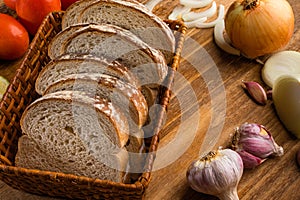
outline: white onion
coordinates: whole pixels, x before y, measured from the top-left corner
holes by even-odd
[[[180,4],[181,4],[187,7],[192,8],[200,8],[208,6],[213,0],[180,0]]]
[[[191,21],[183,23],[185,24],[187,28],[191,28],[196,27],[199,25],[197,24],[201,24],[205,22],[206,20],[207,22],[207,17],[204,17]]]
[[[162,1],[163,0],[150,0],[144,5],[151,11],[152,11],[156,5]]]
[[[225,10],[224,5],[220,4],[219,6],[218,17],[214,20],[210,22],[207,22],[199,20],[199,21],[196,20],[192,21],[184,23],[187,25],[187,23],[189,24],[189,27],[188,28],[194,27],[199,28],[211,28],[215,26],[220,20],[223,20],[225,14]]]
[[[190,12],[191,8],[181,5],[179,5],[175,7],[172,12],[168,17],[168,19],[172,20],[176,20],[181,19],[182,15],[186,13]]]
[[[201,12],[189,12],[185,14],[182,15],[182,19],[185,21],[191,21],[201,18],[206,17],[208,18],[214,16],[217,11],[217,6],[215,1],[213,1],[211,7],[206,10],[205,10]]]
[[[282,51],[272,55],[265,63],[263,68],[262,69],[262,78],[263,80],[268,86],[273,87],[275,80],[279,77],[283,75],[300,74],[300,53],[295,51]]]
[[[300,138],[300,125],[299,121],[300,115],[300,101],[299,103],[300,95],[300,74],[291,74],[287,75],[283,75],[276,79],[272,92],[272,97],[275,109],[278,116],[280,120],[284,125],[288,131],[295,135],[298,138]]]
[[[222,19],[217,22],[214,28],[214,38],[216,43],[221,49],[230,54],[236,55],[240,56],[240,51],[235,48],[225,41],[224,36],[225,24],[224,19]]]

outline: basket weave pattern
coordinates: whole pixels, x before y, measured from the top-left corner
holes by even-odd
[[[170,67],[169,74],[165,81],[166,87],[161,90],[159,101],[162,106],[158,114],[157,120],[153,129],[153,137],[147,140],[146,142],[149,153],[146,162],[144,172],[135,183],[130,184],[118,183],[115,182],[61,173],[22,168],[14,166],[14,159],[17,151],[18,143],[18,139],[22,134],[19,122],[22,114],[26,107],[37,98],[39,97],[34,88],[35,81],[40,71],[50,60],[47,54],[48,45],[51,40],[57,33],[61,31],[61,19],[64,12],[55,12],[49,14],[43,22],[32,42],[28,50],[20,67],[16,72],[15,76],[11,83],[0,104],[0,179],[12,187],[17,189],[36,194],[76,199],[143,199],[147,187],[150,181],[151,171],[155,156],[155,151],[157,150],[162,126],[162,120],[171,96],[170,90],[174,76],[174,71],[176,71],[179,65],[181,51],[184,39],[186,28],[182,23],[175,21],[166,21],[175,34],[177,42],[177,49]]]

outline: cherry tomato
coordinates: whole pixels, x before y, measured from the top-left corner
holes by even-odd
[[[16,1],[18,0],[3,0],[5,5],[13,10],[17,9],[16,8]]]
[[[24,27],[14,18],[13,17],[6,14],[0,14],[0,22],[1,26],[0,33],[0,59],[9,60],[13,60],[22,57],[28,48],[29,44],[29,37],[28,33]]]
[[[61,1],[59,0],[18,0],[16,4],[16,11],[20,21],[25,27],[31,35],[35,35],[39,27],[46,16],[51,12],[56,11],[60,11],[61,9]]]
[[[62,10],[66,10],[70,5],[79,0],[61,0],[61,6]]]

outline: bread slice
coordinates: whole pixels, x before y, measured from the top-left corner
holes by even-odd
[[[117,105],[123,112],[126,116],[130,126],[130,133],[134,132],[138,130],[143,126],[147,119],[148,112],[148,108],[147,103],[143,95],[136,87],[117,78],[109,75],[104,74],[88,73],[84,73],[80,74],[73,74],[57,80],[47,88],[44,94],[48,94],[54,92],[66,90],[83,91],[89,94],[93,97],[96,96],[109,100],[113,105]]]
[[[113,25],[103,24],[104,25],[84,24],[80,24],[69,27],[58,34],[53,38],[49,45],[48,52],[50,58],[54,59],[66,53],[83,54],[91,54],[97,56],[108,58],[108,62],[116,60],[128,67],[131,72],[136,75],[141,85],[159,85],[165,78],[168,72],[168,68],[163,55],[157,50],[152,48],[129,31]],[[65,34],[69,36],[66,40]]]
[[[92,156],[99,162],[103,163],[109,167],[120,171],[124,170],[124,166],[120,164],[120,159],[118,155],[124,153],[124,147],[128,141],[129,133],[127,120],[118,107],[104,99],[98,98],[92,98],[82,92],[76,91],[61,91],[55,93],[47,94],[36,100],[26,108],[21,118],[20,123],[23,133],[36,142],[41,149],[59,160],[72,160],[77,161],[85,158],[88,155]],[[79,168],[83,167],[78,162]]]
[[[98,178],[104,180],[110,180],[116,182],[125,182],[125,175],[124,171],[127,164],[127,155],[125,151],[120,152],[115,158],[120,166],[121,171],[107,166],[97,160],[91,155],[90,156],[87,152],[83,152],[79,155],[75,155],[71,158],[66,159],[62,156],[58,157],[54,154],[48,152],[41,148],[35,140],[26,135],[24,135],[19,138],[18,145],[18,150],[15,159],[15,165],[18,167],[41,170],[45,171],[60,172],[68,174],[73,174],[79,176],[83,176],[93,178]]]
[[[100,1],[92,1],[85,4],[87,6],[82,10],[81,8],[77,17],[76,15],[68,25],[80,23],[88,23],[107,24],[111,24],[119,26],[125,29],[129,30],[135,34],[145,42],[155,49],[160,49],[165,56],[168,63],[170,63],[174,55],[175,49],[175,39],[174,35],[172,31],[166,23],[157,16],[150,11],[142,4],[138,2],[123,1],[117,0],[102,0]],[[66,12],[66,18],[68,18],[68,9]],[[63,29],[66,28],[63,23]]]
[[[83,10],[89,5],[98,1],[101,1],[99,0],[78,0],[68,7],[64,14],[62,18],[62,28],[64,29],[69,26],[72,25],[77,24],[77,19],[81,12]],[[134,0],[124,0],[134,3],[140,3]]]
[[[41,71],[36,79],[35,88],[38,94],[43,95],[43,94],[48,86],[68,75],[84,73],[100,73],[110,75],[118,78],[129,83],[138,87],[140,86],[136,77],[129,71],[127,67],[123,65],[116,61],[108,62],[106,58],[93,56],[94,55],[89,55],[65,54],[56,59],[49,62]]]
[[[100,0],[79,0],[70,5],[64,13],[61,24],[62,25],[62,29],[64,29],[68,27],[77,23],[77,20],[78,16],[83,9],[88,5],[98,1]]]

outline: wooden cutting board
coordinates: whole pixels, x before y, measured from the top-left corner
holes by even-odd
[[[296,165],[295,156],[296,151],[300,149],[300,141],[287,132],[276,115],[272,102],[271,100],[264,106],[257,105],[246,95],[241,86],[241,80],[257,81],[267,88],[260,76],[262,65],[255,61],[227,54],[219,49],[213,41],[213,29],[192,29],[188,30],[182,54],[182,60],[175,81],[173,91],[174,95],[171,100],[165,125],[162,134],[166,136],[162,139],[152,175],[152,180],[146,192],[146,200],[181,200],[186,199],[193,200],[216,199],[215,197],[195,192],[188,186],[185,176],[186,170],[190,163],[201,154],[227,144],[236,127],[245,122],[250,122],[262,124],[270,130],[277,143],[284,147],[285,156],[269,159],[260,166],[254,169],[245,171],[238,187],[238,193],[241,200],[300,200],[300,168]],[[0,200],[13,200],[18,199],[29,200],[55,199],[53,198],[36,196],[12,189],[0,180]],[[286,50],[300,51],[300,7],[299,0],[289,0],[295,14],[295,32]],[[20,60],[9,62],[0,60],[0,75],[11,81],[16,70],[20,64]],[[179,0],[164,0],[153,11],[162,18],[166,18],[175,6],[179,4]],[[233,0],[216,0],[217,4],[223,3],[226,10]],[[3,8],[2,0],[0,2]]]

